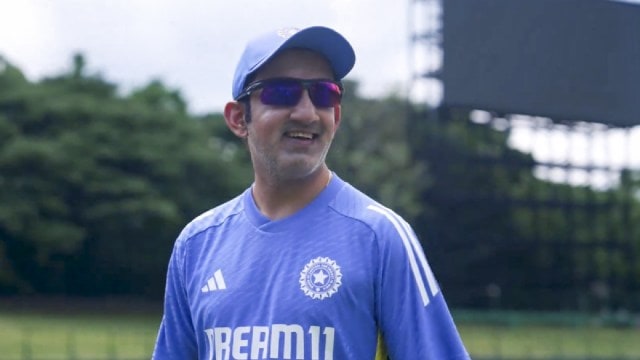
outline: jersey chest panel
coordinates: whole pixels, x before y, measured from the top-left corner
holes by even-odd
[[[202,242],[207,246],[195,247],[189,250],[198,254],[190,265],[192,276],[187,279],[193,319],[198,319],[195,328],[215,338],[215,329],[225,329],[232,333],[238,329],[246,329],[246,340],[255,337],[259,340],[266,333],[273,334],[283,328],[291,332],[300,332],[300,337],[306,338],[306,353],[313,354],[315,350],[308,347],[321,341],[330,341],[337,354],[346,352],[348,347],[374,349],[377,338],[374,305],[376,270],[375,252],[371,250],[371,235],[354,227],[348,231],[333,232],[325,231],[320,235],[307,231],[283,234],[266,234],[258,231],[236,232],[233,238],[222,237],[220,232],[212,235],[210,241]],[[371,330],[362,332],[363,324]]]

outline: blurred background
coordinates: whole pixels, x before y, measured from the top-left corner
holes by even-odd
[[[0,0],[0,347],[3,359],[149,359],[160,320],[167,262],[177,234],[190,219],[241,192],[253,179],[247,152],[226,128],[220,111],[230,97],[231,77],[245,42],[259,32],[284,26],[328,25],[341,32],[353,43],[357,56],[356,66],[345,82],[344,119],[327,162],[339,175],[406,217],[415,228],[473,359],[640,359],[640,29],[640,1],[581,0],[427,0],[233,1],[148,1]]]

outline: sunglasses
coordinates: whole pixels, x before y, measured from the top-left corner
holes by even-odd
[[[304,90],[306,89],[312,102],[317,108],[326,108],[335,106],[340,104],[343,90],[342,85],[338,82],[325,79],[313,79],[305,80],[293,78],[273,78],[254,82],[248,85],[236,100],[240,100],[251,95],[254,91],[261,90],[260,95],[261,104],[275,106],[283,106],[287,107],[294,106],[300,101]]]

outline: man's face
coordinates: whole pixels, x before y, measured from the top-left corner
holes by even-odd
[[[260,89],[251,95],[251,120],[247,125],[247,141],[256,175],[272,181],[283,181],[300,179],[313,175],[324,167],[326,156],[340,121],[340,106],[325,108],[318,108],[311,102],[308,92],[304,91],[300,100],[296,105],[288,107],[265,105],[260,102]],[[332,71],[327,61],[320,55],[311,51],[294,49],[283,52],[266,64],[256,75],[255,81],[284,77],[303,79],[333,79]]]

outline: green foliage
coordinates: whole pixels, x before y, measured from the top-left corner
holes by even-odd
[[[127,96],[118,96],[115,86],[94,75],[87,75],[82,56],[75,56],[73,72],[34,83],[26,82],[14,67],[7,65],[0,76],[0,196],[0,288],[4,292],[74,292],[86,294],[110,293],[160,293],[162,288],[165,268],[171,246],[181,227],[195,215],[225,200],[231,192],[239,192],[245,182],[242,165],[235,165],[236,157],[222,154],[220,150],[226,146],[209,124],[213,119],[195,119],[186,114],[186,104],[178,92],[166,88],[157,80]]]
[[[632,174],[623,172],[619,188],[599,190],[592,187],[545,181],[535,176],[536,167],[546,165],[538,163],[530,156],[508,146],[509,124],[495,118],[491,123],[476,123],[471,120],[467,111],[443,109],[446,113],[416,116],[417,121],[409,122],[411,147],[417,160],[428,164],[433,181],[420,197],[433,207],[434,212],[425,212],[416,224],[417,232],[423,237],[425,248],[442,284],[446,284],[449,303],[466,307],[508,307],[516,309],[559,309],[578,308],[582,310],[638,309],[628,282],[640,275],[633,260],[638,254],[638,211],[637,185],[630,181]]]
[[[341,124],[328,157],[329,166],[343,178],[385,205],[395,210],[410,219],[416,218],[424,209],[419,195],[429,182],[425,164],[413,160],[410,145],[407,141],[407,129],[406,125],[408,102],[393,95],[382,99],[366,99],[358,96],[357,83],[345,82],[345,97],[343,101],[343,111]]]
[[[0,272],[0,289],[5,292],[128,293],[160,293],[171,245],[182,226],[200,212],[235,195],[251,182],[252,172],[245,145],[227,129],[221,114],[210,114],[196,119],[187,113],[187,105],[178,91],[167,88],[157,79],[125,96],[119,95],[116,86],[87,71],[86,60],[76,54],[69,72],[34,83],[27,81],[15,67],[7,65],[0,76],[4,91],[0,95],[0,137],[3,141],[0,156],[0,255],[5,266]],[[393,96],[381,101],[357,97],[357,83],[347,83],[348,95],[345,99],[343,121],[329,159],[331,167],[370,195],[407,216],[416,216],[423,209],[418,195],[426,183],[424,165],[412,161],[405,137],[406,102]]]

